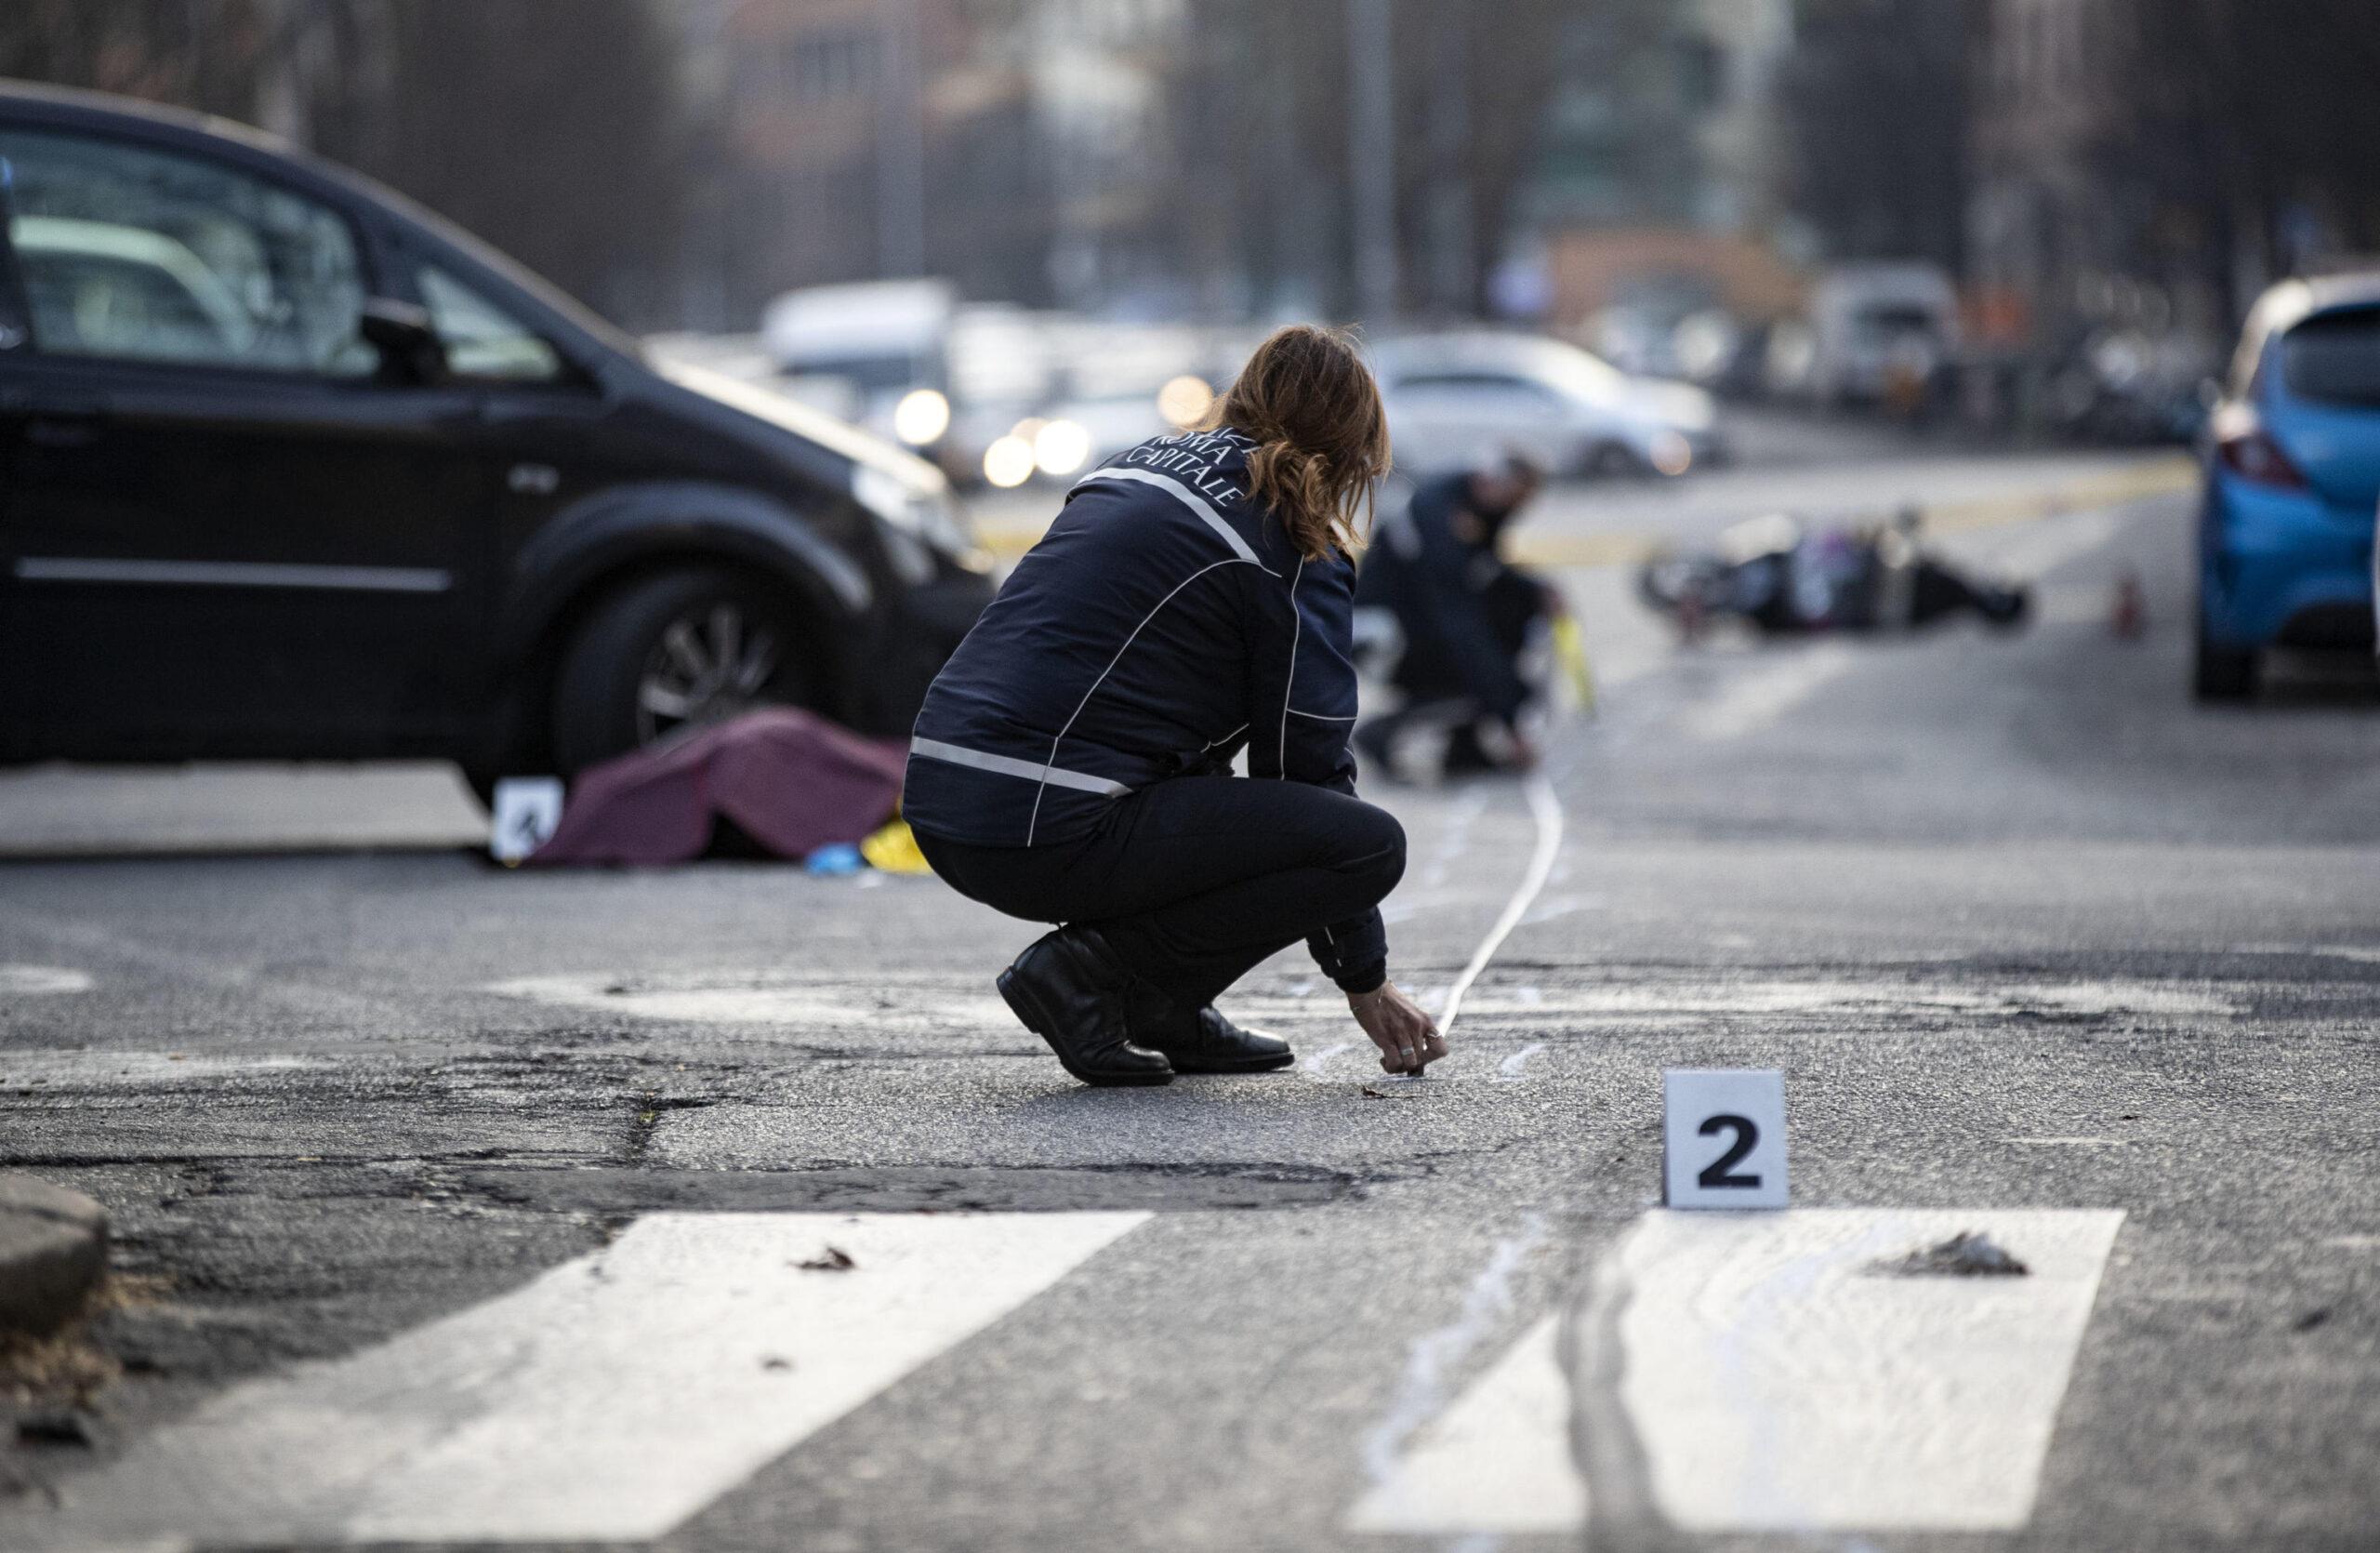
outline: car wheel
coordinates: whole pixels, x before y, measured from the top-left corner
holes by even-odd
[[[1623,478],[1643,472],[1645,465],[1633,449],[1619,442],[1603,442],[1591,448],[1583,461],[1583,472],[1596,478]]]
[[[570,640],[557,676],[553,717],[555,763],[565,776],[617,754],[769,705],[812,703],[816,690],[803,653],[800,617],[788,594],[730,570],[705,568],[665,573],[628,586],[595,607]]]
[[[2211,702],[2239,702],[2254,699],[2258,685],[2262,655],[2256,650],[2227,647],[2209,642],[2202,620],[2195,641],[2193,688],[2197,700]]]

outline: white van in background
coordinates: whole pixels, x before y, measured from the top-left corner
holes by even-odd
[[[1912,390],[1922,392],[1956,358],[1960,334],[1956,287],[1948,274],[1937,266],[1918,262],[1844,265],[1827,272],[1813,290],[1809,309],[1809,356],[1803,379],[1807,394],[1823,405],[1880,403]]]

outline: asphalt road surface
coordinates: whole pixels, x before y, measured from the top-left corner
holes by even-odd
[[[2039,579],[2039,618],[2016,636],[1960,626],[1913,641],[1676,644],[1609,566],[1564,572],[1597,649],[1602,714],[1558,729],[1545,783],[1379,790],[1409,827],[1411,868],[1390,909],[1395,975],[1439,999],[1476,962],[1447,1061],[1422,1082],[1383,1082],[1332,991],[1294,954],[1261,969],[1226,1006],[1296,1041],[1294,1071],[1122,1093],[1077,1087],[993,996],[990,976],[1031,934],[922,879],[822,880],[745,863],[647,873],[505,874],[452,850],[51,858],[0,864],[0,1156],[109,1202],[137,1294],[95,1334],[126,1373],[104,1396],[97,1445],[0,1445],[0,1546],[153,1548],[656,1543],[668,1549],[2320,1548],[2371,1547],[2380,1518],[2380,696],[2360,668],[2293,667],[2261,707],[2203,711],[2187,699],[2188,502],[2101,498],[2149,481],[2135,460],[1812,457],[1650,492],[1564,492],[1539,538],[1702,532],[1786,492],[1846,511],[1935,498],[1964,558]],[[1660,1209],[1665,1069],[1780,1069],[1788,1109],[1792,1211],[1698,1215]],[[103,852],[104,778],[80,809],[46,776],[0,792],[0,827]],[[1974,1230],[2026,1270],[1954,1277],[1917,1254]],[[2127,570],[2146,590],[2146,638],[2112,634],[2109,599]],[[421,800],[425,837],[453,839],[445,792]],[[271,831],[249,811],[222,822],[244,850]],[[363,841],[389,843],[386,793]]]

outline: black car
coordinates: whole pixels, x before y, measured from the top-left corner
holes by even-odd
[[[934,469],[863,433],[736,381],[648,363],[635,344],[484,246],[390,192],[237,126],[82,93],[0,84],[0,760],[452,757],[483,791],[504,773],[574,772],[596,760],[761,701],[805,705],[864,731],[904,735],[929,680],[990,597],[989,568]]]

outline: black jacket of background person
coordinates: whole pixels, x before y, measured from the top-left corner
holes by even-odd
[[[1503,519],[1480,517],[1478,536],[1467,539],[1457,533],[1456,520],[1470,501],[1468,472],[1425,480],[1402,511],[1386,514],[1364,562],[1358,603],[1393,610],[1405,638],[1405,652],[1393,677],[1399,688],[1419,700],[1467,695],[1487,712],[1509,723],[1530,695],[1491,612],[1490,593],[1509,572],[1496,552]]]
[[[1253,441],[1230,429],[1152,439],[1088,474],[1073,489],[1049,532],[1023,559],[929,691],[914,730],[903,816],[925,834],[976,846],[1028,846],[1064,842],[1091,833],[1115,801],[1153,783],[1185,775],[1225,775],[1244,745],[1250,778],[1298,780],[1353,795],[1355,765],[1347,744],[1358,707],[1350,638],[1355,567],[1345,556],[1302,559],[1279,521],[1249,496],[1246,459]],[[1377,910],[1309,939],[1316,962],[1343,988],[1368,991],[1385,974],[1385,932]]]

